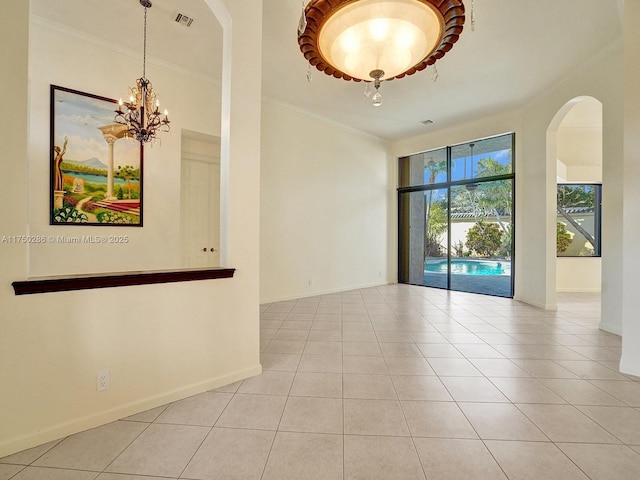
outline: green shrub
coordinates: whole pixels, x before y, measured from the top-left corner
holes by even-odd
[[[466,245],[469,250],[474,252],[479,256],[491,257],[496,255],[502,246],[503,235],[502,231],[497,223],[486,223],[480,220],[469,229],[466,236]]]
[[[504,257],[511,257],[512,247],[513,230],[511,222],[509,223],[506,228],[507,232],[503,232],[502,241],[499,254]]]
[[[566,224],[559,222],[557,222],[556,235],[556,250],[558,254],[565,252],[569,247],[573,241],[572,235],[566,228]]]

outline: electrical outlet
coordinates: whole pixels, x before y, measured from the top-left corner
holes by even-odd
[[[110,370],[104,370],[97,373],[97,391],[100,392],[109,389],[110,384],[109,371]]]

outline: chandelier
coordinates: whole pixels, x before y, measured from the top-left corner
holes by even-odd
[[[163,115],[160,111],[160,104],[158,96],[154,91],[152,84],[146,77],[146,65],[147,11],[153,4],[148,0],[140,0],[140,4],[144,7],[143,64],[142,77],[136,80],[136,86],[130,88],[129,101],[119,100],[114,122],[128,126],[127,134],[134,138],[142,144],[154,140],[158,132],[168,132],[170,128],[169,123],[168,112],[165,108]]]
[[[462,31],[465,20],[465,8],[462,0],[310,0],[304,9],[298,28],[298,41],[301,51],[310,64],[328,75],[346,80],[372,82],[376,92],[371,98],[374,106],[382,105],[382,97],[379,90],[382,81],[414,74],[433,64],[452,48]]]

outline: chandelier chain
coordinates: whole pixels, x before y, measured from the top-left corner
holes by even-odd
[[[475,22],[476,24],[475,17],[475,0],[472,0],[471,5],[471,27],[472,31],[475,31]]]
[[[144,13],[144,20],[143,41],[143,78],[146,78],[146,53],[147,25],[147,12],[148,8],[146,7],[145,6]]]

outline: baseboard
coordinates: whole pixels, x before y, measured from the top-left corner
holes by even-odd
[[[614,334],[620,336],[622,336],[622,330],[620,326],[603,322],[602,321],[599,325],[599,329],[604,331],[608,333]]]
[[[115,407],[108,410],[84,417],[78,418],[9,440],[0,444],[0,458],[70,435],[93,428],[157,407],[242,380],[262,373],[261,364],[249,368],[180,388],[151,397]]]
[[[623,355],[620,362],[619,371],[624,374],[636,376],[636,377],[640,377],[640,369],[637,361],[631,360],[633,361],[628,361],[626,357]]]
[[[261,299],[259,304],[266,304],[312,297],[346,292],[360,289],[377,287],[397,283],[395,282],[389,282],[385,281],[381,283],[361,284],[363,285],[346,286],[341,288],[324,290],[313,291],[311,292],[307,291],[285,296],[268,299]]]
[[[557,305],[553,304],[546,304],[538,302],[523,299],[516,296],[515,296],[513,300],[538,308],[548,311],[556,311],[557,309]]]
[[[558,288],[556,291],[559,293],[601,293],[601,288],[597,287],[599,288]]]

